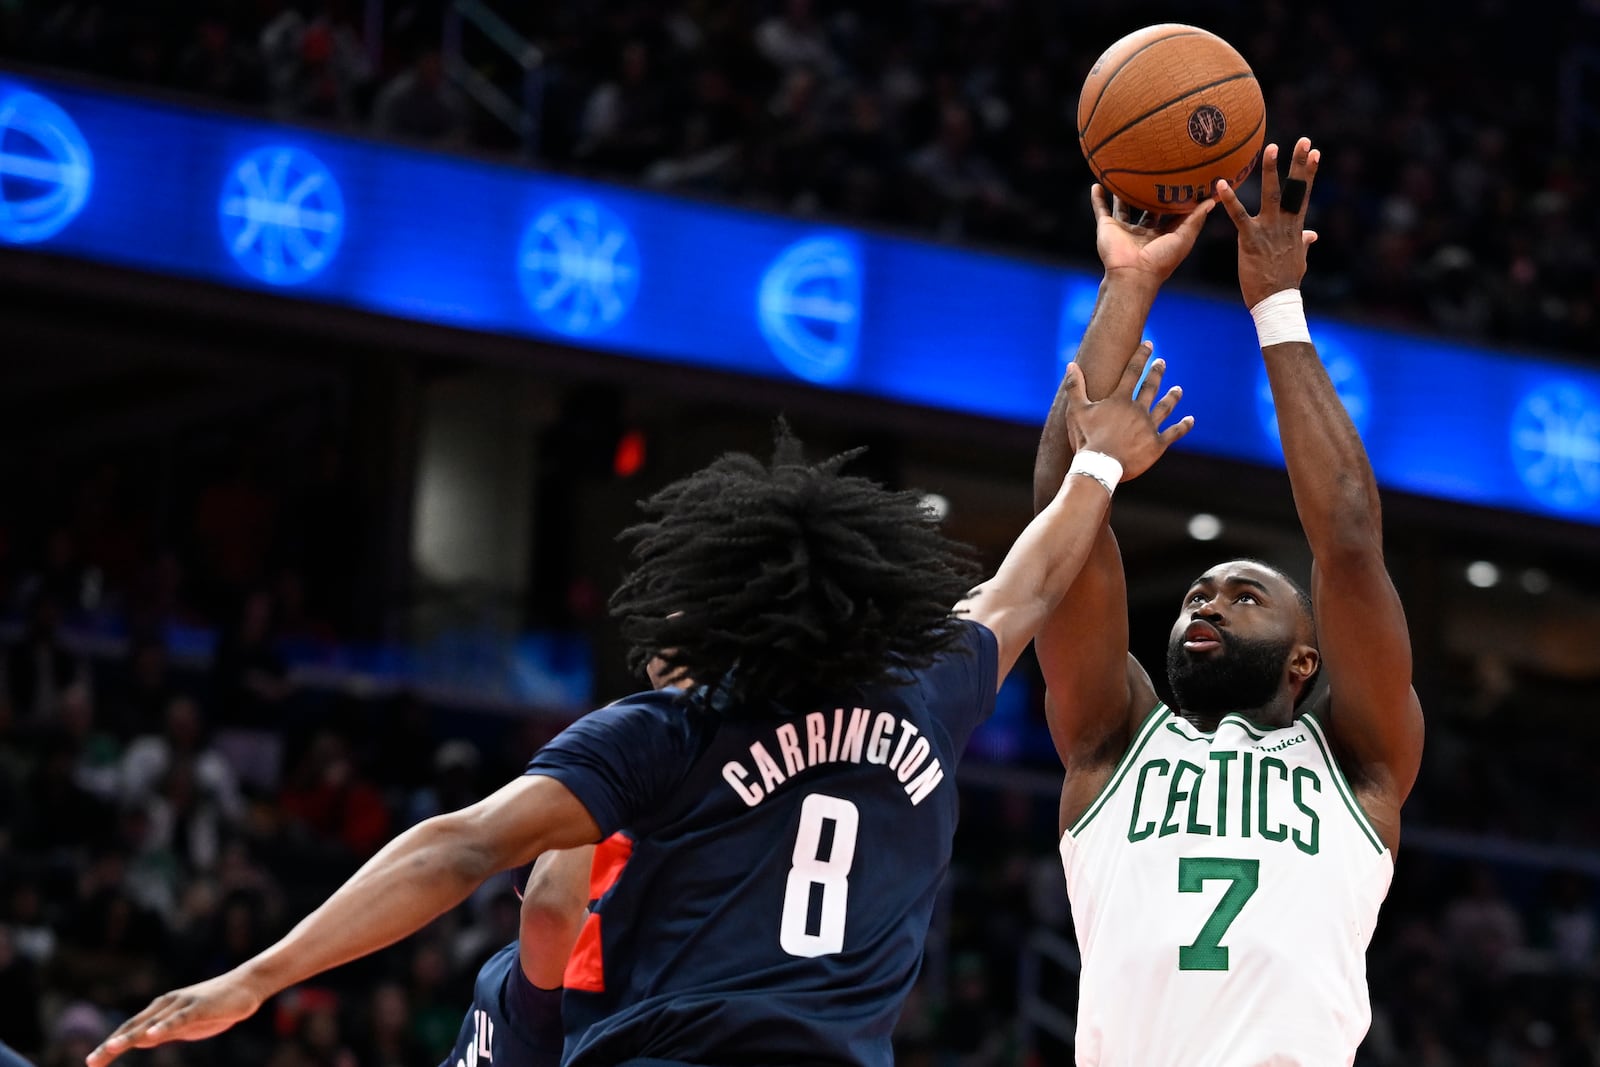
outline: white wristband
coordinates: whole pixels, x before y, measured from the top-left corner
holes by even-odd
[[[1302,296],[1298,289],[1286,289],[1267,297],[1252,308],[1251,313],[1256,325],[1260,347],[1264,349],[1277,344],[1296,342],[1310,344],[1311,340],[1304,312]]]
[[[1109,494],[1113,494],[1122,477],[1123,465],[1114,457],[1104,453],[1088,450],[1080,450],[1074,454],[1068,472],[1068,476],[1081,475],[1092,478],[1103,486]]]

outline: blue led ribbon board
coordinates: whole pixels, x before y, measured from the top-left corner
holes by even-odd
[[[278,289],[303,299],[422,322],[570,345],[642,359],[857,393],[899,403],[1032,425],[1041,422],[1095,304],[1099,275],[928,243],[670,198],[629,189],[149,101],[0,71],[0,243],[227,286]],[[1387,489],[1600,525],[1600,369],[1314,318],[1310,324],[1326,366]],[[1237,298],[1168,291],[1159,300],[1146,330],[1198,424],[1179,448],[1224,459],[1281,467],[1277,420],[1249,316]]]

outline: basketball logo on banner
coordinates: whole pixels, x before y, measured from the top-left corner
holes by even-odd
[[[1320,334],[1316,340],[1317,352],[1340,399],[1358,433],[1365,434],[1370,418],[1373,400],[1370,382],[1359,360],[1340,342]],[[1257,410],[1265,434],[1281,452],[1280,428],[1266,368],[1262,361],[1257,372]]]
[[[1548,506],[1563,510],[1576,510],[1600,501],[1600,396],[1573,382],[1556,382],[1536,388],[1523,397],[1512,416],[1509,443],[1512,459],[1520,479],[1533,496]]]
[[[13,91],[0,99],[0,239],[19,244],[39,242],[57,234],[80,213],[89,198],[93,175],[93,161],[89,146],[74,122],[59,106],[42,96],[28,91]]]
[[[571,336],[588,336],[609,328],[630,311],[638,292],[641,263],[637,245],[628,227],[612,212],[589,198],[558,202],[537,216],[524,233],[519,253],[519,276],[524,296],[537,317],[552,330]]]
[[[830,383],[844,378],[853,367],[858,352],[862,298],[860,256],[853,243],[833,237],[819,237],[792,244],[766,269],[758,293],[758,319],[763,336],[774,355],[794,374],[813,383]]]
[[[346,215],[339,185],[327,168],[311,153],[287,146],[268,146],[249,153],[236,164],[224,184],[219,204],[220,227],[225,245],[236,262],[252,276],[273,285],[292,285],[304,282],[324,270],[339,249]]]

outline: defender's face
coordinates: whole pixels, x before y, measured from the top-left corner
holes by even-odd
[[[1202,713],[1222,713],[1264,706],[1288,683],[1288,663],[1301,636],[1302,614],[1296,591],[1280,574],[1250,561],[1233,561],[1213,567],[1194,581],[1186,592],[1169,639],[1167,675],[1182,709]]]
[[[665,648],[646,663],[646,674],[652,688],[658,690],[670,687],[687,688],[690,682],[685,669],[671,667],[662,656],[676,653],[676,648]],[[681,616],[683,611],[675,611],[666,616],[668,620]]]
[[[648,662],[645,669],[652,689],[660,689],[666,687],[671,670],[669,666],[661,656],[654,656]]]
[[[658,655],[651,658],[646,665],[646,673],[652,688],[657,690],[670,688],[688,689],[692,683],[685,668],[670,666],[662,656]],[[675,650],[665,650],[670,652]]]

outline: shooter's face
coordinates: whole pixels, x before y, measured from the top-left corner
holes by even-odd
[[[1304,646],[1306,620],[1294,587],[1273,570],[1245,560],[1215,566],[1195,581],[1187,592],[1170,635],[1167,660],[1168,679],[1178,704],[1185,711],[1210,715],[1259,708],[1271,702],[1282,687],[1296,684],[1294,659]]]

